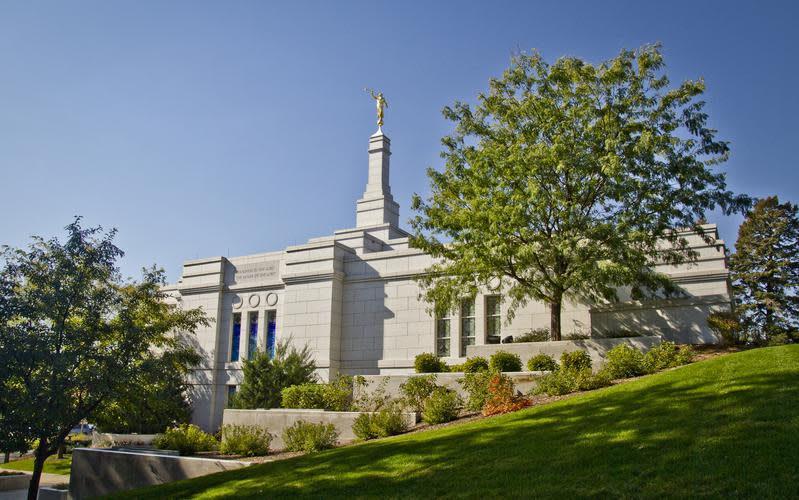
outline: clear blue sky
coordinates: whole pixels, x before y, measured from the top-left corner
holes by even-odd
[[[732,157],[725,167],[731,188],[758,196],[773,194],[799,203],[799,171],[796,158],[799,74],[796,63],[799,46],[796,2],[464,2],[178,2],[21,2],[0,4],[0,244],[25,245],[31,235],[55,236],[77,214],[85,216],[85,224],[119,228],[118,244],[127,252],[121,266],[125,275],[138,276],[140,267],[154,263],[166,268],[170,280],[177,280],[184,259],[216,255],[239,255],[275,250],[354,225],[354,206],[366,183],[366,146],[374,127],[373,102],[360,90],[365,86],[383,89],[389,102],[384,130],[392,138],[392,190],[406,221],[411,194],[428,192],[425,167],[440,166],[440,139],[449,129],[439,110],[456,99],[469,101],[506,67],[513,50],[536,48],[550,61],[567,54],[598,62],[624,49],[661,41],[672,82],[704,76],[711,123],[732,146]],[[740,219],[715,217],[727,242],[733,243]]]

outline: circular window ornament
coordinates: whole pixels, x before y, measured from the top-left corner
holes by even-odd
[[[248,300],[248,304],[252,307],[256,307],[259,305],[260,301],[260,296],[257,294],[253,294],[249,296]]]
[[[499,277],[495,277],[490,279],[487,285],[490,290],[494,292],[498,291],[499,290],[501,285],[501,281]]]
[[[273,293],[269,293],[266,297],[266,302],[268,306],[274,306],[278,303],[278,298],[277,294]]]
[[[232,305],[233,309],[240,309],[242,305],[242,301],[243,302],[241,298],[237,296],[234,296],[232,301]]]

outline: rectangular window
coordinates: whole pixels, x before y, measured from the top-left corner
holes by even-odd
[[[237,386],[235,385],[228,385],[227,388],[227,407],[230,407],[230,404],[234,397],[237,391]]]
[[[450,323],[449,312],[447,312],[445,316],[438,316],[436,323],[436,354],[440,357],[448,357],[450,354]]]
[[[257,350],[258,332],[258,311],[254,312],[249,312],[249,324],[248,347],[247,356],[249,360],[253,359]]]
[[[499,344],[501,339],[501,325],[500,302],[500,296],[486,296],[486,343],[491,344]]]
[[[275,354],[276,330],[276,310],[270,310],[266,312],[267,333],[266,340],[266,350],[270,357],[273,358]]]
[[[235,313],[233,316],[233,323],[230,356],[229,358],[231,362],[239,361],[239,354],[241,331],[241,313]]]
[[[461,303],[461,333],[460,356],[465,358],[467,346],[475,344],[475,303],[474,299],[464,299]]]

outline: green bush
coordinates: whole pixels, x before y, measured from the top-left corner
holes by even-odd
[[[710,329],[720,337],[726,344],[734,344],[746,339],[743,325],[739,316],[735,311],[718,311],[710,314],[707,318],[707,323]]]
[[[566,370],[579,371],[587,368],[591,368],[592,364],[590,356],[584,351],[578,350],[579,351],[565,352],[561,355],[561,367]]]
[[[540,353],[533,357],[528,360],[527,367],[529,371],[555,371],[558,367],[556,361],[550,356],[546,354]]]
[[[355,420],[352,428],[355,435],[362,440],[366,440],[400,434],[408,430],[408,424],[403,414],[400,404],[390,404],[375,413],[364,413],[358,416]]]
[[[545,342],[550,340],[550,330],[547,328],[538,328],[540,329],[535,329],[515,337],[514,336],[513,343],[541,342]]]
[[[422,353],[415,357],[414,365],[416,373],[434,373],[447,372],[450,370],[443,361],[433,354],[429,353]]]
[[[491,370],[503,372],[517,372],[522,370],[522,363],[520,357],[516,354],[510,353],[503,351],[498,351],[490,356],[489,366]]]
[[[472,411],[481,411],[489,396],[489,384],[495,372],[489,371],[482,371],[480,372],[468,373],[459,381],[465,392],[469,395],[465,406]]]
[[[463,405],[463,400],[456,392],[442,387],[439,387],[434,390],[425,401],[422,413],[422,419],[425,423],[432,424],[436,424],[448,422],[456,419]]]
[[[217,447],[217,440],[210,434],[204,432],[198,426],[191,424],[183,424],[176,427],[166,429],[164,433],[156,436],[153,442],[156,448],[172,450],[176,450],[182,455],[191,455],[198,452],[205,451],[210,451]]]
[[[400,385],[400,391],[403,396],[403,402],[406,407],[412,411],[421,412],[426,401],[437,387],[436,382],[437,376],[433,375],[418,376],[410,377]]]
[[[644,363],[644,356],[640,351],[625,344],[621,344],[614,347],[607,352],[604,362],[603,370],[613,379],[620,379],[633,377],[642,375],[648,372]]]
[[[487,360],[483,357],[477,356],[478,357],[468,358],[463,364],[463,373],[473,373],[483,371],[487,371],[489,368],[489,364]]]
[[[238,425],[233,425],[229,424],[223,426],[221,430],[222,440],[220,447],[220,452],[226,454],[232,454],[246,456],[260,456],[268,454],[272,437],[265,428],[256,426]]]
[[[334,447],[339,435],[333,424],[327,424],[321,423],[315,424],[299,420],[290,427],[285,429],[282,435],[286,451],[294,451],[315,452]]]
[[[252,359],[244,360],[243,367],[244,380],[239,389],[229,403],[229,407],[242,409],[275,408],[280,407],[282,398],[282,390],[287,387],[313,382],[316,378],[315,373],[316,367],[310,348],[306,345],[300,350],[289,344],[293,341],[289,339],[278,341],[274,356],[262,351],[257,351]]]
[[[319,409],[334,411],[348,411],[352,404],[352,377],[341,377],[335,382],[324,384],[309,383],[292,386],[282,390],[282,408]]]
[[[607,386],[611,384],[611,380],[607,372],[601,371],[597,374],[593,374],[590,368],[574,369],[563,369],[561,368],[550,373],[539,379],[535,392],[541,394],[546,394],[552,396],[562,395],[583,390],[591,390]]]
[[[690,347],[686,346],[681,348],[672,342],[662,342],[661,344],[651,349],[644,355],[643,364],[645,371],[649,373],[690,363],[693,357],[693,353]]]

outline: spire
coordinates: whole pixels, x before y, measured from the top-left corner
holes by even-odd
[[[356,208],[356,228],[387,224],[397,228],[399,224],[399,205],[394,201],[390,191],[389,176],[390,139],[382,133],[382,129],[379,130],[369,138],[369,148],[368,179],[365,191],[362,198],[357,201]]]

